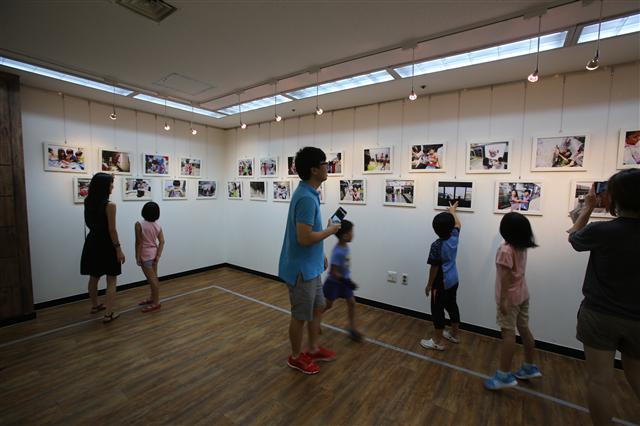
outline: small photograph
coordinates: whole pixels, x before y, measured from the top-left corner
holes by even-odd
[[[618,169],[636,168],[640,168],[640,130],[632,130],[622,129],[620,132],[620,138],[618,156]]]
[[[250,158],[243,159],[238,159],[238,177],[254,177],[254,160]]]
[[[291,181],[273,181],[273,201],[280,202],[289,202],[291,198]]]
[[[288,156],[287,159],[287,176],[290,177],[298,177],[298,175],[295,166],[295,155],[293,156]]]
[[[169,176],[169,156],[165,155],[153,154],[143,154],[144,176]]]
[[[151,179],[135,178],[123,178],[123,185],[122,194],[123,201],[139,201],[150,200],[152,199],[151,184]]]
[[[497,182],[496,187],[494,204],[496,213],[518,212],[523,214],[542,215],[542,183],[538,182]]]
[[[54,171],[80,173],[86,173],[86,148],[78,147],[67,145],[61,145],[44,142],[43,144],[44,156],[44,171]]]
[[[131,174],[131,164],[130,159],[131,157],[130,152],[100,149],[99,154],[101,167],[101,171],[114,174],[128,175]]]
[[[536,138],[534,142],[532,156],[532,171],[572,171],[585,170],[584,166],[585,152],[587,140],[587,135],[578,135],[576,136],[566,136],[546,137]]]
[[[343,173],[343,166],[344,156],[342,152],[327,152],[326,155],[327,166],[326,164],[328,176],[341,176]]]
[[[410,172],[431,172],[444,171],[443,163],[444,159],[444,144],[430,144],[426,145],[411,145],[411,165]]]
[[[415,207],[414,193],[415,193],[415,180],[403,180],[387,179],[385,182],[385,186],[384,195],[385,193],[384,205],[393,206]]]
[[[472,207],[474,184],[472,181],[438,181],[436,191],[436,202],[435,208],[444,210],[448,209],[451,204],[458,202],[458,210],[465,211],[473,211]]]
[[[340,203],[349,204],[366,204],[366,181],[363,179],[355,179],[349,180],[341,179],[339,183],[340,187],[339,200]]]
[[[183,179],[163,179],[163,200],[187,200],[187,180]]]
[[[267,157],[259,159],[260,167],[260,177],[276,177],[278,172],[278,157]]]
[[[482,143],[468,143],[467,169],[467,173],[510,173],[508,168],[510,153],[510,141],[494,141]]]
[[[198,184],[197,195],[196,199],[216,199],[217,182],[209,180],[198,180]]]
[[[200,177],[201,175],[202,163],[201,159],[196,158],[180,157],[180,172],[179,176],[188,178],[195,177]]]
[[[227,198],[231,200],[241,200],[243,195],[242,194],[242,181],[228,181],[227,184]]]
[[[595,185],[594,189],[596,193],[596,206],[592,213],[591,217],[606,218],[613,218],[608,212],[608,195],[606,190],[607,186],[607,179],[603,179],[600,181],[573,181],[570,194],[571,194],[569,209],[570,212],[576,212],[584,207],[584,203],[585,197],[588,193],[591,187]]]
[[[266,181],[262,180],[258,181],[249,181],[250,191],[250,200],[265,201],[267,200],[266,185]]]
[[[363,151],[363,173],[367,174],[382,173],[392,173],[392,147],[384,147],[380,148],[377,147],[373,148],[365,148]]]
[[[74,195],[74,203],[84,203],[84,199],[87,197],[89,190],[89,185],[92,178],[80,178],[76,177],[73,179]]]

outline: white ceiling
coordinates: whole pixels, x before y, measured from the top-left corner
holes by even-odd
[[[168,1],[179,9],[159,25],[109,1],[51,1],[5,0],[0,3],[0,54],[90,77],[115,81],[124,86],[182,101],[220,108],[236,102],[238,92],[245,89],[243,100],[268,96],[274,88],[268,82],[279,79],[279,91],[315,84],[315,76],[303,72],[323,65],[319,80],[324,81],[411,61],[411,51],[397,48],[410,42],[423,41],[416,50],[416,58],[434,57],[532,36],[537,32],[537,19],[523,19],[521,15],[532,10],[553,6],[543,18],[543,33],[575,26],[598,19],[599,3],[556,1],[461,1],[370,0],[224,1]],[[532,70],[532,58],[528,56],[417,77],[415,86],[428,85],[418,94],[440,92],[522,79]],[[409,89],[409,81],[403,80],[321,96],[321,102],[326,111],[404,97]],[[541,56],[541,72],[543,76],[583,69],[594,49],[593,43],[546,52]],[[640,60],[640,38],[634,34],[602,41],[601,58],[603,65]],[[109,103],[112,95],[13,70],[7,70],[21,75],[24,84],[67,93]],[[316,99],[288,103],[279,108],[284,117],[312,113]],[[604,16],[627,13],[639,7],[636,0],[604,2]],[[162,114],[164,107],[117,96],[117,105]],[[238,116],[215,120],[197,115],[195,121],[223,128],[238,126]],[[245,121],[251,123],[270,120],[274,112],[268,108],[243,114]],[[187,78],[184,92],[167,88],[163,79],[176,73]],[[189,120],[190,113],[169,110],[169,116]],[[349,60],[371,53],[377,54],[358,60]]]

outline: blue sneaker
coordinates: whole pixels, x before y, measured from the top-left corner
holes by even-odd
[[[538,367],[534,364],[527,366],[523,365],[514,374],[517,379],[525,380],[542,376],[542,374]]]
[[[516,378],[512,373],[508,373],[504,375],[498,372],[495,372],[494,376],[484,381],[484,385],[486,389],[491,390],[498,390],[504,388],[514,387],[518,385]]]

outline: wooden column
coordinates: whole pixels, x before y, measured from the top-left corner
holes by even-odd
[[[0,72],[0,326],[35,317],[33,298],[29,245],[23,151],[19,76]]]

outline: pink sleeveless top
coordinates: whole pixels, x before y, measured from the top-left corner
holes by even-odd
[[[155,259],[157,253],[158,243],[158,236],[161,231],[160,225],[156,222],[148,222],[144,220],[137,222],[141,225],[142,241],[141,258],[143,262],[146,261]]]

